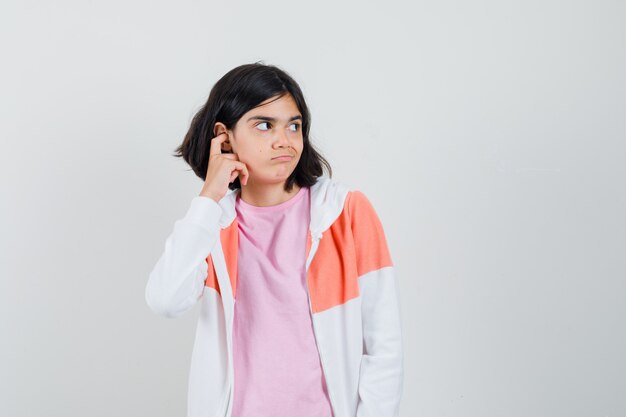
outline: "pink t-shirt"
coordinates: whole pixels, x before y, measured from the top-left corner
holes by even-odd
[[[237,197],[235,206],[239,225],[238,277],[234,310],[233,347],[235,379],[233,417],[332,417],[332,412],[313,332],[306,287],[305,253],[308,230],[310,222],[310,189],[303,186],[294,197],[275,206],[261,207],[250,205]]]

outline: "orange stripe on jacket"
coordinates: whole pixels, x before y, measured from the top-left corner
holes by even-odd
[[[224,255],[226,266],[233,290],[233,297],[236,297],[237,279],[237,269],[238,241],[239,237],[238,232],[238,223],[236,219],[227,227],[220,230],[220,239]],[[207,276],[204,282],[205,286],[213,288],[221,295],[221,293],[217,279],[215,268],[213,262],[212,257],[210,254],[206,259],[208,265]]]
[[[318,250],[310,266],[308,280],[312,309],[316,313],[340,305],[359,295],[358,278],[367,273],[388,266],[392,266],[392,262],[381,223],[373,207],[365,195],[359,191],[350,191],[347,196],[342,213],[327,230],[323,232],[323,237],[320,241]]]
[[[354,191],[349,194],[347,206],[348,206],[348,214],[351,220],[351,226],[353,233],[357,256],[357,265],[358,275],[361,276],[369,272],[377,270],[381,268],[393,265],[382,224],[374,208],[366,196],[361,191]]]

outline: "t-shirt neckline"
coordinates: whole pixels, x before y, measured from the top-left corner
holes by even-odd
[[[283,202],[276,205],[268,206],[255,206],[241,199],[241,191],[240,189],[237,195],[237,200],[236,202],[238,206],[242,207],[246,210],[261,211],[265,212],[285,209],[289,207],[294,204],[301,199],[305,192],[307,187],[301,187],[297,193],[289,199]]]

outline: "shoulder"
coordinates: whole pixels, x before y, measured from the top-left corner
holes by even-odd
[[[361,219],[366,221],[370,218],[377,222],[377,215],[371,200],[365,192],[344,181],[324,175],[318,179],[318,182],[312,187],[314,199],[318,200],[327,208],[333,206],[338,215],[340,211],[342,216],[354,219],[355,218]]]
[[[364,192],[358,189],[353,189],[347,192],[345,208],[347,212],[346,214],[351,217],[376,217],[376,211],[370,199]]]
[[[324,175],[318,178],[317,183],[313,187],[324,191],[325,198],[329,195],[336,195],[343,196],[344,200],[344,205],[346,208],[359,207],[371,205],[369,200],[365,193],[355,187],[351,184],[345,181]]]

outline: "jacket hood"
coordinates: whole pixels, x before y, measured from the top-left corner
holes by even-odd
[[[314,238],[320,236],[324,231],[330,227],[340,214],[343,208],[350,187],[346,184],[333,179],[326,174],[317,178],[317,182],[310,187],[311,195],[311,217],[310,230]],[[226,194],[219,202],[222,209],[222,213],[219,222],[221,228],[223,229],[229,226],[234,220],[236,216],[235,203],[237,197],[241,189],[229,190]]]

